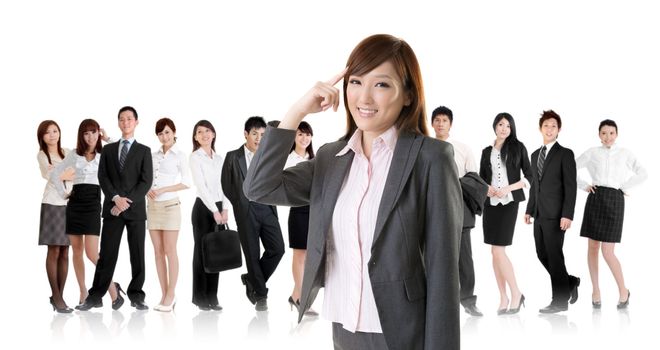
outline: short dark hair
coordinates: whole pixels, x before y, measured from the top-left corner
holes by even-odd
[[[205,127],[211,130],[216,135],[213,139],[211,145],[212,150],[215,151],[214,145],[217,138],[217,134],[214,127],[213,126],[208,120],[199,120],[195,125],[193,129],[192,139],[193,145],[193,152],[194,152],[202,146],[195,140],[195,138],[196,132],[198,127]]]
[[[599,133],[603,126],[610,126],[615,128],[615,130],[617,133],[618,135],[618,127],[615,121],[614,121],[610,119],[606,119],[602,121],[601,120],[599,127]]]
[[[252,129],[258,129],[262,128],[266,129],[267,125],[263,117],[259,116],[252,116],[246,120],[244,127],[244,131],[249,133]]]
[[[546,110],[541,114],[541,118],[539,120],[539,128],[541,128],[544,122],[545,121],[549,119],[553,119],[557,120],[558,128],[561,129],[562,125],[561,117],[555,112],[552,110]]]
[[[134,107],[129,106],[125,106],[121,108],[120,109],[118,113],[118,120],[120,114],[126,111],[131,111],[134,115],[135,119],[138,120],[138,114]]]
[[[77,142],[76,153],[80,156],[84,156],[87,150],[88,146],[84,139],[84,133],[89,131],[93,131],[100,132],[100,127],[98,123],[93,119],[85,119],[80,123],[77,136]],[[101,153],[102,148],[102,144],[100,134],[94,147],[95,153]]]
[[[277,128],[279,126],[280,122],[279,120],[272,120],[268,122],[267,125],[273,127],[273,128]]]
[[[452,110],[447,107],[443,106],[438,106],[432,113],[431,122],[432,124],[437,115],[445,115],[449,118],[450,124],[453,124],[453,114]]]

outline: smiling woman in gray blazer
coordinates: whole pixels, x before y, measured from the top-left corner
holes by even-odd
[[[311,306],[320,288],[325,287],[322,316],[333,323],[333,339],[336,349],[459,349],[458,245],[463,213],[461,192],[451,145],[426,136],[425,105],[421,74],[415,54],[405,41],[388,35],[374,35],[363,40],[351,53],[345,70],[327,82],[319,82],[292,106],[277,128],[269,128],[253,160],[244,184],[245,195],[251,200],[267,204],[297,206],[310,205],[310,220],[307,252],[299,318]],[[314,159],[283,169],[299,123],[308,114],[338,108],[340,91],[333,86],[343,79],[344,103],[347,113],[347,132],[341,140],[322,146]]]

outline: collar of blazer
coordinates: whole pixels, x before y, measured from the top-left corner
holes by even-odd
[[[411,173],[421,147],[424,137],[407,132],[401,132],[398,137],[390,167],[379,206],[372,247],[375,245],[383,229],[388,217],[393,209]],[[327,234],[338,196],[347,173],[351,166],[354,155],[352,150],[343,155],[334,157],[334,163],[329,168],[329,174],[325,177],[322,198],[323,207],[322,211],[323,215],[323,233]]]
[[[541,175],[541,181],[544,177],[546,173],[545,169],[546,169],[548,165],[554,157],[563,147],[557,142],[553,145],[553,146],[548,152],[544,161],[543,170],[543,171]],[[540,155],[540,148],[537,157],[537,162]]]
[[[239,167],[241,172],[242,178],[244,180],[247,174],[247,164],[245,156],[244,145],[241,145],[237,150]]]
[[[123,147],[119,144],[123,141],[120,139],[119,141],[109,144],[105,147],[110,147],[112,158],[116,169],[118,173],[121,173],[119,162],[119,147]],[[139,143],[134,139],[130,147],[126,156],[125,164],[129,163],[132,158],[134,157],[135,151],[138,147]]]

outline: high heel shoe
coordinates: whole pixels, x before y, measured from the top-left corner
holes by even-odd
[[[171,305],[167,305],[159,304],[154,307],[154,310],[164,312],[173,312],[176,304],[176,298],[174,298]]]
[[[117,310],[123,305],[125,301],[123,297],[121,296],[122,292],[125,296],[126,294],[121,287],[118,282],[114,282],[114,285],[116,289],[117,294],[117,298],[113,301],[112,302],[112,308],[113,310]]]
[[[294,301],[292,297],[289,297],[288,301],[290,305],[290,309],[292,310],[294,306],[298,312],[299,313],[302,306],[301,305],[299,300]],[[320,314],[311,308],[304,312],[304,315],[309,316],[317,316]]]
[[[512,308],[508,310],[507,314],[515,314],[519,312],[522,306],[523,307],[525,304],[525,297],[522,293],[517,308]]]
[[[507,314],[508,310],[507,308],[497,309],[497,314],[498,316]]]
[[[601,309],[601,301],[593,301],[592,299],[592,307],[595,309]]]
[[[628,289],[628,295],[626,300],[617,304],[617,309],[619,309],[619,310],[627,308],[629,304],[630,292]]]
[[[56,306],[54,300],[52,296],[50,297],[49,298],[51,306],[52,304],[53,311],[57,311],[59,313],[72,313],[73,311],[73,309],[65,305],[63,308],[60,308]]]

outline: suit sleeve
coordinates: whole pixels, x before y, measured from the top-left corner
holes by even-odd
[[[126,195],[123,193],[119,193],[115,188],[112,183],[109,177],[108,170],[109,172],[109,162],[111,162],[112,152],[110,152],[110,147],[106,146],[102,150],[100,160],[99,162],[98,175],[99,184],[103,192],[105,197],[112,199],[116,194],[123,197]]]
[[[575,158],[572,150],[567,149],[562,160],[562,172],[564,195],[564,201],[562,205],[562,212],[561,217],[573,220],[575,206],[577,193],[577,175]]]
[[[463,217],[463,203],[460,185],[449,147],[438,152],[433,158],[427,178],[432,179],[429,183],[425,211],[425,229],[424,260],[426,269],[427,293],[424,349],[460,349],[459,288],[458,273],[459,237],[461,232]]]
[[[240,200],[236,195],[233,184],[234,165],[235,156],[233,152],[228,152],[224,160],[222,169],[221,174],[221,187],[224,194],[227,199],[233,204],[237,204]]]
[[[531,166],[527,150],[523,143],[520,144],[521,148],[521,169],[525,180],[526,188],[530,188],[533,181],[533,173],[531,169]]]
[[[536,211],[536,195],[538,183],[535,157],[538,156],[536,150],[531,156],[531,162],[530,167],[531,173],[531,182],[529,194],[529,200],[528,200],[525,214],[529,215],[533,217]]]
[[[303,206],[309,204],[311,187],[314,170],[315,159],[298,163],[297,165],[283,170],[296,134],[295,130],[288,130],[269,127],[252,161],[243,186],[244,193],[249,200],[264,204],[290,206]]]
[[[147,193],[152,187],[153,175],[153,165],[151,152],[149,147],[143,146],[141,148],[143,153],[142,162],[140,165],[140,171],[138,175],[138,180],[136,184],[127,196],[127,197],[133,201],[135,201],[139,199],[143,200]]]

